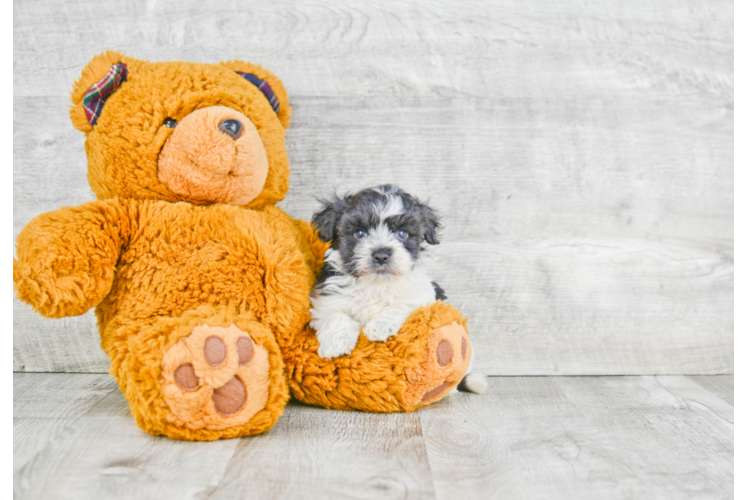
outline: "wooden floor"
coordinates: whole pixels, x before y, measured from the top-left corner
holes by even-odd
[[[733,376],[527,377],[492,377],[487,393],[481,396],[459,393],[415,413],[385,415],[329,411],[292,403],[272,430],[261,436],[208,443],[182,442],[149,436],[137,428],[113,379],[109,375],[15,373],[14,378],[14,484],[15,499],[197,499],[346,498],[449,499],[520,498],[589,499],[628,498],[733,498]]]

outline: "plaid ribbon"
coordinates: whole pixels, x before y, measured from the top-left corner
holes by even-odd
[[[255,75],[250,73],[236,72],[238,74],[254,85],[260,90],[262,91],[275,113],[277,114],[279,110],[279,102],[268,82],[259,78]]]
[[[83,106],[88,120],[91,125],[95,125],[102,111],[105,102],[113,92],[118,88],[121,83],[127,79],[127,65],[121,62],[113,64],[107,74],[100,80],[89,88],[83,98]]]

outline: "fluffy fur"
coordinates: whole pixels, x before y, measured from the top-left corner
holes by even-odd
[[[421,270],[414,270],[406,274],[394,276],[381,276],[374,273],[359,277],[343,274],[330,276],[324,282],[314,289],[312,297],[312,320],[309,324],[317,330],[317,336],[320,342],[319,355],[325,358],[337,357],[351,352],[356,345],[361,327],[365,336],[372,341],[384,341],[399,331],[400,327],[412,312],[419,307],[435,302],[436,294],[430,279]],[[335,250],[329,250],[325,263],[337,271],[344,267],[339,264],[340,254]]]
[[[370,341],[385,341],[398,332],[410,314],[416,309],[446,298],[443,291],[428,275],[419,264],[424,242],[434,245],[440,243],[437,231],[441,226],[438,216],[428,205],[393,185],[383,185],[325,202],[322,210],[313,216],[313,222],[320,230],[321,237],[332,242],[327,251],[323,273],[312,293],[311,326],[316,329],[319,344],[318,354],[324,358],[334,358],[349,354],[356,347],[361,330]],[[482,393],[488,385],[485,377],[472,373],[472,357],[467,373],[458,388],[466,392]]]
[[[327,202],[322,210],[313,216],[313,223],[321,229],[322,239],[331,238],[331,247],[327,250],[324,273],[312,293],[311,326],[315,328],[320,345],[318,352],[323,358],[335,358],[350,353],[356,345],[362,326],[364,335],[371,341],[385,341],[397,332],[410,314],[416,309],[437,301],[435,285],[418,265],[423,242],[438,244],[436,231],[441,226],[433,209],[391,184],[369,189]]]
[[[477,394],[481,394],[488,388],[488,382],[486,377],[480,374],[470,373],[472,370],[472,364],[468,367],[468,372],[461,382],[458,386],[457,389],[464,392],[471,392]]]
[[[269,430],[282,413],[290,393],[303,402],[329,408],[383,412],[410,411],[441,399],[464,375],[471,353],[465,318],[454,308],[439,302],[413,312],[395,337],[385,344],[361,339],[350,357],[327,360],[319,357],[315,332],[308,327],[311,290],[320,275],[326,248],[306,221],[295,220],[273,205],[284,197],[288,187],[289,170],[283,132],[290,119],[288,100],[280,80],[262,68],[245,62],[206,64],[180,62],[148,63],[111,51],[92,59],[73,90],[72,122],[85,134],[89,184],[99,200],[38,215],[19,233],[13,265],[14,288],[18,297],[47,318],[80,315],[95,306],[102,346],[111,361],[111,371],[129,403],[134,420],[147,432],[180,439],[203,440],[252,435]],[[160,160],[178,152],[163,149],[178,130],[193,138],[200,130],[190,114],[212,107],[225,107],[243,116],[257,131],[266,155],[232,153],[228,140],[212,132],[188,166],[222,171],[235,160],[265,180],[260,190],[239,187],[218,203],[213,191],[169,189],[169,179],[159,180]],[[95,126],[87,122],[81,101],[84,92],[120,60],[128,65],[128,79],[110,95]],[[224,343],[225,353],[221,366],[213,364],[196,344],[198,330]],[[234,72],[252,72],[269,83],[282,104],[276,114],[261,91]],[[239,337],[252,342],[258,365],[243,364]],[[447,341],[454,356],[448,364],[439,364],[436,349]],[[230,415],[221,412],[220,398],[247,403]],[[232,198],[237,191],[248,198]]]

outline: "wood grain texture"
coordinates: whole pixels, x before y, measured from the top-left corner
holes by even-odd
[[[13,378],[13,473],[19,470],[46,445],[99,402],[108,394],[117,389],[115,381],[107,375],[95,374],[65,374],[45,375],[25,373],[16,373]]]
[[[462,394],[424,409],[420,416],[438,498],[607,498],[732,498],[733,471],[733,424],[712,410],[728,413],[732,406],[683,377],[512,377],[490,379],[489,391],[480,397]],[[682,396],[678,390],[668,385],[689,385],[689,397]],[[689,399],[695,395],[702,401],[698,402]]]
[[[218,484],[239,440],[227,440],[210,443],[184,442],[150,436],[135,425],[121,392],[113,391],[92,409],[63,431],[14,474],[14,498],[49,498],[52,493],[59,499],[180,499],[197,498]],[[61,374],[33,374],[37,377],[59,377]]]
[[[690,376],[689,378],[709,391],[722,399],[732,405],[734,405],[734,377],[730,375],[726,375],[724,376]]]
[[[133,2],[108,4],[96,10],[78,1],[49,0],[38,3],[16,2],[14,14],[14,236],[38,213],[93,199],[85,180],[83,137],[69,125],[66,109],[70,86],[92,54],[111,46],[143,59],[216,61],[243,57],[267,65],[284,80],[295,110],[287,140],[292,169],[291,190],[281,206],[294,216],[309,219],[317,206],[316,197],[391,181],[426,199],[442,213],[445,228],[434,274],[451,299],[470,319],[479,372],[490,374],[720,374],[733,372],[733,4],[707,1],[625,2],[430,2],[273,2],[226,8],[213,2]],[[42,320],[17,300],[14,304],[14,371],[107,371],[108,362],[98,347],[93,314],[54,322]]]
[[[268,64],[283,77],[291,96],[363,96],[452,97],[459,95],[482,97],[560,97],[576,99],[601,95],[707,93],[724,102],[732,102],[733,19],[731,2],[691,0],[563,3],[468,0],[459,3],[419,0],[412,2],[307,0],[245,3],[236,7],[213,2],[139,1],[111,4],[95,9],[83,1],[51,0],[36,3],[17,2],[14,11],[14,36],[24,44],[14,44],[14,55],[29,57],[16,71],[15,95],[58,95],[67,90],[93,52],[111,47],[153,60],[188,60],[205,62],[250,57]],[[33,62],[43,62],[49,72],[40,80]]]
[[[235,498],[263,498],[336,499],[340,498],[375,499],[434,499],[434,486],[417,413],[391,415],[354,412],[338,412],[309,407],[293,402],[278,423],[270,432],[255,439],[242,440],[221,482],[211,495],[214,499]]]
[[[207,443],[182,442],[148,436],[134,425],[120,391],[112,390],[103,398],[92,398],[92,387],[106,387],[112,379],[102,374],[14,374],[14,431],[30,435],[40,431],[36,448],[14,472],[14,499],[51,498],[194,499],[341,498],[451,499],[456,498],[538,499],[542,498],[605,499],[655,498],[670,499],[732,499],[733,475],[733,405],[686,376],[592,377],[492,377],[483,396],[459,393],[413,413],[381,415],[328,411],[292,403],[273,429],[262,436]],[[77,419],[54,436],[46,432],[43,415]],[[79,415],[84,400],[90,409]],[[14,461],[25,451],[15,449]]]

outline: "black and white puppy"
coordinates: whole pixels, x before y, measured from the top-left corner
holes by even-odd
[[[350,354],[356,345],[362,326],[364,335],[371,341],[384,341],[399,331],[401,326],[415,309],[446,298],[443,291],[426,273],[419,264],[419,257],[424,250],[423,243],[434,245],[439,243],[438,230],[442,227],[436,213],[427,205],[393,185],[383,185],[323,202],[323,208],[311,218],[321,240],[331,242],[321,276],[312,293],[311,326],[316,329],[319,344],[318,355],[328,359]],[[460,388],[474,392],[482,392],[485,387],[485,378],[473,375],[471,384],[466,376]]]

